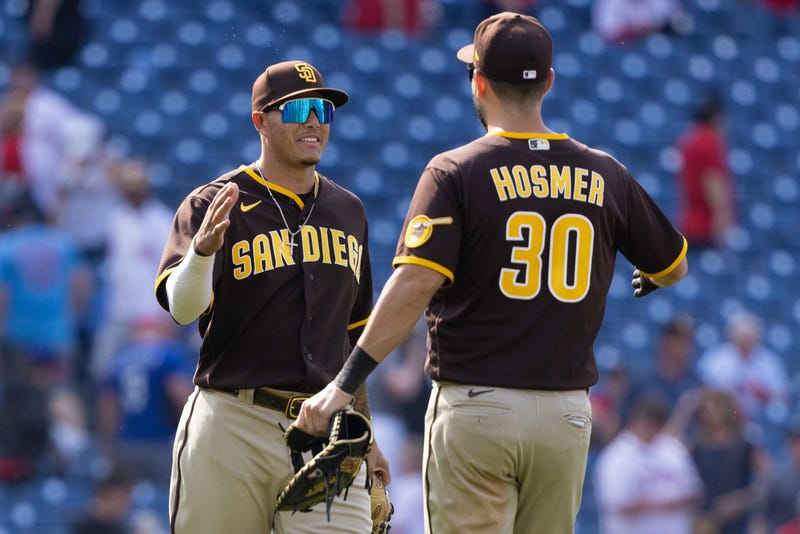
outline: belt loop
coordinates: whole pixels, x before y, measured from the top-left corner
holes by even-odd
[[[237,394],[238,400],[248,405],[254,405],[254,396],[255,388],[246,388],[237,390]]]

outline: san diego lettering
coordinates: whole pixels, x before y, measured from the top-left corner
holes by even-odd
[[[256,235],[250,241],[242,240],[232,244],[233,277],[238,280],[275,269],[295,264],[290,245],[290,237],[286,228]],[[337,229],[304,225],[301,230],[302,262],[320,262],[350,268],[358,281],[360,277],[361,256],[363,248],[355,237]]]

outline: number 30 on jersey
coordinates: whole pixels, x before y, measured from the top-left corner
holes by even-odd
[[[594,229],[590,219],[578,214],[565,214],[555,220],[549,230],[544,218],[538,212],[520,211],[512,214],[506,224],[506,239],[511,242],[523,242],[518,246],[513,246],[510,260],[512,264],[521,265],[521,268],[505,267],[501,269],[498,286],[504,295],[512,299],[529,300],[537,296],[541,289],[544,257],[545,240],[549,238],[549,254],[547,272],[547,282],[550,293],[557,299],[564,302],[577,302],[586,297],[590,284],[594,235]]]

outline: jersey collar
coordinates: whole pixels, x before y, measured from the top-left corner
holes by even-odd
[[[494,131],[486,134],[486,136],[495,136],[516,139],[522,139],[537,138],[553,140],[564,140],[570,137],[565,133],[556,134],[554,133],[538,133],[516,132]]]
[[[281,186],[264,179],[250,167],[245,165],[240,165],[240,170],[242,170],[254,180],[263,186],[289,197],[303,209],[305,205],[304,201],[295,193]],[[315,182],[313,191],[315,199],[318,193],[320,182],[319,175],[315,169]]]

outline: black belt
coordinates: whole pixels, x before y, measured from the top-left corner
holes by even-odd
[[[218,390],[234,396],[245,401],[249,395],[249,391],[252,391],[252,404],[282,412],[290,419],[295,419],[299,416],[300,407],[304,401],[311,396],[306,394],[285,391],[264,387],[259,388],[238,390]]]

